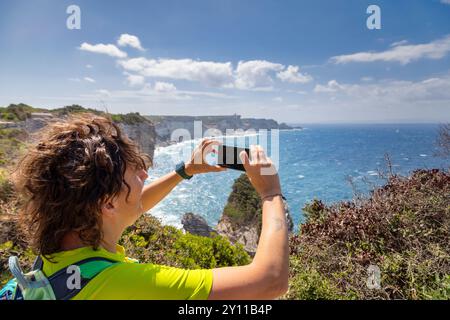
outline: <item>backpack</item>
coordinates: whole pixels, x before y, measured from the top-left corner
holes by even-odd
[[[58,271],[48,278],[42,270],[43,262],[40,256],[37,257],[33,265],[31,272],[24,274],[20,266],[17,256],[11,256],[8,262],[10,270],[14,278],[7,283],[0,291],[0,300],[69,300],[79,293],[94,277],[107,268],[117,263],[117,261],[113,261],[105,258],[95,257],[85,259],[68,266]],[[79,286],[68,285],[70,279],[74,274],[74,270],[77,270],[80,276]]]

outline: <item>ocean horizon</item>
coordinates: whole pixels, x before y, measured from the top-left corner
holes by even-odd
[[[384,184],[385,180],[379,173],[388,172],[387,154],[394,174],[408,175],[414,170],[435,168],[448,170],[450,163],[446,160],[435,155],[438,151],[436,143],[439,124],[333,124],[298,124],[303,130],[280,130],[279,135],[279,165],[278,170],[283,192],[287,200],[296,230],[304,218],[302,208],[314,199],[319,199],[328,204],[344,201],[352,200],[356,192],[367,196],[374,187]],[[148,212],[167,224],[181,228],[181,217],[188,212],[195,213],[205,218],[209,225],[215,226],[220,218],[235,180],[242,172],[228,170],[224,172],[199,175],[188,181],[183,181],[163,200]],[[154,156],[154,166],[149,171],[148,184],[173,170],[176,164],[183,159],[183,152],[187,147],[197,144],[199,140],[190,140],[164,147],[157,147]],[[226,140],[228,145],[233,144],[239,146],[248,145],[249,140],[236,140]],[[264,140],[257,134],[259,144]],[[270,157],[270,142],[269,138],[268,151]]]

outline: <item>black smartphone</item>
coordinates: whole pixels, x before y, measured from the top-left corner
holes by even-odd
[[[245,150],[250,158],[250,150],[247,148],[234,147],[223,145],[219,145],[218,150],[218,158],[217,163],[219,166],[228,168],[236,170],[245,171],[245,169],[239,156],[240,152]]]

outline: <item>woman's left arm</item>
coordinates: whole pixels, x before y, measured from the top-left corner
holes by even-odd
[[[142,203],[144,211],[142,212],[146,212],[152,208],[168,195],[168,194],[184,179],[173,170],[172,172],[156,180],[143,188],[142,195]],[[192,176],[197,174],[211,172],[219,172],[227,169],[219,166],[210,166],[205,160],[205,156],[210,152],[213,145],[219,144],[219,142],[214,140],[204,139],[192,154],[191,159],[185,166],[185,173]]]
[[[142,203],[144,211],[142,212],[146,212],[152,208],[158,203],[165,197],[166,197],[175,186],[184,179],[174,171],[158,179],[148,185],[144,186],[142,193]]]

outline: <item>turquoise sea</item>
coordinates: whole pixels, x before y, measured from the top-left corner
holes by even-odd
[[[381,171],[387,171],[385,156],[389,155],[393,171],[405,175],[418,168],[449,168],[449,161],[435,156],[438,125],[428,124],[381,124],[379,125],[306,125],[303,130],[279,131],[279,172],[283,192],[287,199],[296,228],[303,218],[302,211],[304,204],[315,198],[320,199],[327,203],[352,199],[354,190],[348,180],[350,176],[357,191],[368,194],[373,185],[383,184],[383,179],[377,174]],[[181,228],[181,218],[185,212],[192,212],[203,216],[210,225],[215,225],[220,217],[235,179],[239,176],[240,172],[228,170],[226,172],[203,174],[181,183],[162,201],[149,212],[167,223]],[[186,147],[193,145],[199,141],[188,141],[155,149],[154,166],[150,171],[148,183],[171,171],[186,153]],[[236,145],[249,144],[248,139],[235,140]],[[234,138],[226,141],[230,145]],[[253,141],[259,136],[252,136]],[[267,150],[271,150],[269,142]]]

